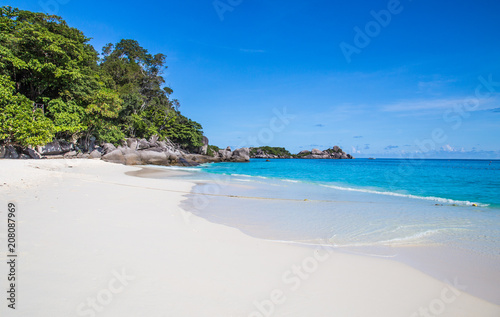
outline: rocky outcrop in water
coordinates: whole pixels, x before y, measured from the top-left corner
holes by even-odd
[[[289,158],[318,159],[353,159],[352,155],[345,153],[339,146],[334,146],[333,148],[322,151],[318,149],[306,150],[301,151],[297,154],[291,154],[283,148],[275,147],[269,147],[251,148],[251,157],[255,158],[278,159]]]
[[[264,146],[266,147],[252,148],[250,150],[250,156],[253,158],[258,158],[275,159],[294,158],[292,157],[294,156],[285,149],[280,147],[270,147]]]
[[[333,147],[333,148],[322,151],[318,149],[313,149],[310,151],[305,150],[300,152],[296,155],[295,156],[296,158],[311,159],[355,159],[351,155],[344,152],[340,147],[336,146]]]

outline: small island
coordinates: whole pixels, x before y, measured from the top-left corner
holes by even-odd
[[[297,154],[291,154],[289,151],[282,147],[276,147],[262,146],[264,147],[250,148],[250,157],[253,158],[278,159],[288,159],[292,158],[305,159],[355,159],[351,155],[344,152],[339,146],[335,146],[326,150],[322,151],[318,149],[312,149],[311,151],[305,150],[302,151]]]

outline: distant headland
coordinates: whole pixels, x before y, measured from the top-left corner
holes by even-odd
[[[299,159],[355,159],[351,155],[344,152],[339,146],[335,146],[331,148],[322,151],[318,149],[313,149],[310,151],[304,150],[296,154],[292,154],[284,148],[280,147],[274,147],[264,146],[260,147],[250,148],[250,157],[253,158],[280,159],[301,158]]]

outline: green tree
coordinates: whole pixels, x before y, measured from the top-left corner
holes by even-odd
[[[82,132],[86,130],[83,120],[85,109],[92,101],[92,97],[99,88],[97,72],[97,52],[88,44],[89,38],[85,37],[81,31],[70,27],[59,17],[15,9],[3,6],[0,10],[0,73],[9,77],[15,84],[16,92],[26,97],[33,102],[43,104],[45,108],[45,114],[55,125],[55,136],[65,138],[78,136]]]
[[[14,83],[5,76],[0,76],[0,140],[4,140],[8,143],[18,144],[24,146],[30,146],[43,145],[51,141],[54,136],[55,128],[52,122],[44,116],[41,109],[33,110],[33,103],[24,96],[15,93]]]
[[[123,102],[123,107],[119,118],[120,124],[127,135],[144,138],[148,138],[153,135],[158,135],[161,139],[168,138],[177,143],[186,149],[193,149],[202,146],[202,128],[200,124],[185,117],[178,111],[179,105],[178,100],[169,98],[173,91],[170,87],[163,87],[164,83],[162,72],[166,68],[165,63],[166,56],[162,54],[153,55],[139,45],[137,41],[124,39],[115,45],[107,44],[103,49],[103,57],[101,66],[101,76],[107,78],[107,85],[114,88],[118,91]]]
[[[165,81],[161,75],[164,69],[166,56],[162,54],[152,55],[135,40],[122,40],[115,45],[109,44],[103,48],[103,58],[99,59],[98,54],[89,43],[89,39],[80,30],[69,27],[63,19],[57,16],[20,10],[6,6],[0,8],[0,75],[2,79],[2,129],[0,133],[0,142],[18,142],[31,145],[48,142],[52,137],[75,141],[83,138],[87,144],[92,136],[103,142],[117,143],[127,136],[143,137],[147,138],[155,134],[179,143],[188,150],[201,146],[202,134],[201,125],[185,117],[178,111],[179,103],[176,99],[171,99],[172,89],[164,86]],[[32,113],[33,104],[42,104],[45,111],[38,110]],[[27,124],[21,127],[15,124]]]
[[[104,142],[109,142],[116,143],[125,136],[115,124],[117,124],[112,120],[118,118],[122,105],[122,101],[116,92],[109,89],[104,88],[96,92],[91,104],[85,109],[85,115],[84,120],[87,127],[86,136],[87,145],[90,137],[94,135],[100,140]]]

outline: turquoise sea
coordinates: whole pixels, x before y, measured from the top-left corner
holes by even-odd
[[[200,183],[194,190],[198,197],[191,200],[193,213],[215,222],[219,222],[234,226],[249,234],[269,239],[310,243],[325,243],[337,246],[412,245],[442,244],[493,255],[500,255],[500,161],[478,160],[411,160],[389,159],[321,160],[287,159],[252,159],[250,163],[225,163],[207,164],[186,170],[197,171],[189,176]]]
[[[500,296],[496,296],[500,280],[500,161],[478,160],[413,160],[391,159],[317,160],[293,159],[253,159],[248,163],[226,163],[206,164],[192,168],[168,167],[172,169],[191,171],[184,176],[197,184],[183,203],[183,208],[209,221],[234,227],[249,235],[282,243],[293,243],[308,246],[327,245],[340,250],[392,258],[409,264],[440,279],[452,279],[458,276],[475,287],[470,289],[474,294],[500,304]]]
[[[248,164],[233,164],[229,163],[213,164],[203,168],[204,171],[211,173],[265,177],[286,180],[293,180],[335,188],[379,193],[387,195],[399,195],[446,203],[455,203],[461,205],[470,205],[474,203],[483,206],[488,206],[500,208],[500,161],[478,160],[411,160],[389,159],[321,160],[305,160],[297,159],[275,160],[254,159]]]

